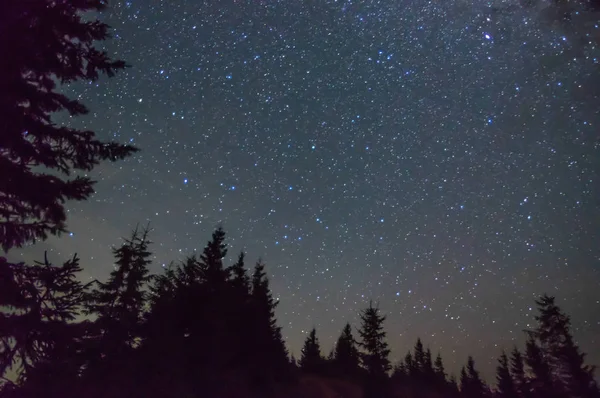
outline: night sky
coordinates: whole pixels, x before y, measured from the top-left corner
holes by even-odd
[[[69,234],[10,254],[21,259],[37,258],[45,248],[57,263],[75,252],[81,256],[86,278],[105,278],[112,268],[111,248],[138,223],[152,223],[155,257],[152,272],[203,247],[220,222],[228,233],[231,262],[239,250],[246,250],[250,261],[265,259],[275,295],[281,299],[277,315],[290,349],[297,357],[306,334],[314,325],[327,353],[347,320],[358,326],[356,313],[373,299],[388,316],[386,327],[394,361],[403,357],[418,336],[456,372],[470,353],[489,381],[501,350],[523,342],[523,329],[533,325],[534,299],[544,292],[557,296],[558,302],[572,317],[575,336],[592,363],[600,364],[600,111],[597,55],[549,22],[543,10],[525,11],[509,1],[497,1],[497,12],[485,1],[370,0],[366,1],[304,0],[177,0],[110,1],[113,7],[102,16],[115,30],[107,49],[133,66],[118,77],[68,88],[93,110],[89,116],[67,122],[95,130],[101,138],[134,143],[143,151],[124,162],[100,165],[91,175],[98,180],[97,192],[89,202],[69,204]]]

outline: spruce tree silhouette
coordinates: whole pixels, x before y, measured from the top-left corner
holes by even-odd
[[[435,384],[436,380],[435,373],[433,366],[431,351],[428,347],[425,353],[423,369],[423,377],[425,382],[429,385]]]
[[[481,377],[479,373],[476,369],[474,359],[469,355],[467,362],[467,367],[465,368],[463,367],[461,371],[461,377],[460,381],[461,385],[461,396],[468,398],[481,398],[486,396],[486,386]]]
[[[313,328],[305,340],[301,353],[299,364],[301,370],[307,373],[313,373],[318,374],[323,371],[324,359],[322,356],[320,344],[318,339],[316,336],[316,329]]]
[[[406,355],[404,361],[406,369],[407,375],[413,382],[417,381],[420,377],[420,369],[419,369],[417,364],[414,359],[412,353],[409,351]]]
[[[536,341],[533,333],[528,333],[528,337],[526,342],[525,361],[529,369],[530,376],[528,378],[528,384],[533,398],[540,398],[545,397],[552,398],[557,398],[566,397],[563,391],[556,384],[552,374],[551,369],[541,349],[538,345]]]
[[[201,273],[201,277],[209,289],[214,290],[222,289],[230,276],[230,269],[224,267],[223,260],[227,254],[227,246],[224,242],[225,238],[225,233],[221,227],[219,227],[213,232],[211,241],[208,242],[200,258],[199,262]]]
[[[514,381],[515,389],[520,397],[524,398],[528,398],[530,394],[529,388],[525,372],[524,364],[524,360],[522,355],[518,348],[515,346],[511,352],[510,361],[510,373]]]
[[[539,313],[536,317],[538,325],[531,333],[532,338],[536,339],[542,352],[542,356],[546,359],[547,365],[552,376],[555,389],[562,391],[571,397],[599,397],[600,393],[594,377],[594,367],[585,364],[585,354],[581,353],[579,348],[575,343],[570,331],[570,319],[555,303],[555,298],[544,294],[536,302]]]
[[[386,340],[386,333],[383,326],[386,317],[380,314],[379,308],[373,306],[372,301],[368,307],[360,312],[361,326],[359,333],[361,339],[359,345],[363,351],[360,354],[362,365],[366,372],[364,387],[364,398],[384,398],[390,396],[388,372],[392,369],[388,358],[390,353]]]
[[[34,396],[67,396],[64,387],[65,383],[74,387],[79,373],[79,358],[81,353],[83,328],[76,320],[82,313],[83,296],[87,287],[81,283],[77,275],[81,270],[77,255],[60,266],[53,266],[45,255],[44,263],[37,262],[33,265],[8,263],[4,258],[0,257],[0,374],[3,378],[12,367],[18,372],[18,385],[5,386],[3,390],[17,392],[23,397]]]
[[[420,338],[418,338],[415,344],[414,351],[414,355],[413,357],[414,361],[414,366],[416,371],[416,375],[422,382],[424,378],[425,360],[425,355],[424,348],[422,342]]]
[[[496,396],[499,398],[517,398],[519,397],[513,378],[510,373],[509,364],[509,360],[504,350],[498,360],[498,364],[496,372],[497,387],[497,391]]]
[[[446,379],[447,375],[446,374],[441,355],[442,354],[438,352],[434,364],[434,372],[437,384],[443,386],[445,386],[447,380]]]
[[[245,253],[241,252],[238,257],[238,260],[230,267],[228,272],[231,276],[231,284],[236,292],[242,296],[246,296],[250,294],[250,279],[248,275],[247,271],[245,267]]]
[[[290,379],[290,372],[288,355],[280,328],[277,324],[275,313],[278,302],[274,299],[269,286],[269,280],[266,274],[264,263],[259,259],[255,265],[251,281],[251,300],[252,322],[250,326],[250,339],[255,350],[254,362],[252,368],[254,380],[259,389],[271,385],[275,382],[284,382]]]
[[[84,375],[84,382],[93,387],[88,389],[85,396],[122,396],[130,380],[131,363],[134,348],[139,344],[142,334],[143,313],[147,298],[146,286],[150,279],[148,266],[151,264],[149,247],[151,243],[148,237],[150,231],[147,227],[141,230],[136,228],[120,247],[112,248],[116,261],[115,268],[110,274],[107,282],[96,281],[97,287],[86,296],[86,313],[96,317],[86,339],[86,363]]]
[[[36,1],[5,1],[0,8],[0,53],[7,54],[0,64],[0,176],[0,246],[5,250],[67,231],[64,204],[65,200],[87,200],[93,192],[93,180],[83,175],[71,176],[73,172],[90,170],[101,161],[123,159],[137,150],[133,146],[97,140],[93,131],[76,129],[55,123],[51,116],[57,112],[65,112],[72,116],[84,115],[89,111],[81,102],[58,92],[57,83],[63,84],[78,81],[95,81],[101,73],[111,77],[126,66],[123,61],[111,59],[108,54],[95,46],[95,42],[105,40],[109,37],[107,25],[97,20],[88,21],[84,16],[106,8],[105,0],[65,1],[40,0]]]
[[[360,358],[355,339],[352,334],[352,329],[350,324],[346,323],[336,343],[335,348],[333,361],[334,371],[337,376],[349,379],[355,379],[360,373]]]

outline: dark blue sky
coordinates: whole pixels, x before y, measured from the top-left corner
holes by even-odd
[[[71,206],[69,227],[74,235],[50,240],[21,254],[27,258],[48,247],[57,261],[76,251],[82,256],[86,277],[104,278],[112,268],[110,247],[138,223],[152,222],[155,257],[152,271],[203,248],[213,228],[221,222],[229,235],[230,253],[246,250],[250,259],[264,258],[280,303],[277,314],[292,353],[298,355],[306,332],[314,326],[327,351],[347,320],[356,323],[358,310],[374,299],[388,316],[387,331],[394,359],[401,359],[418,336],[456,372],[470,353],[489,379],[501,350],[523,342],[522,330],[533,324],[534,298],[545,292],[558,296],[558,303],[572,315],[575,336],[593,363],[600,364],[600,249],[599,114],[597,53],[581,47],[576,34],[550,27],[546,10],[524,10],[509,1],[498,1],[496,12],[484,1],[371,0],[358,2],[325,0],[295,1],[178,1],[112,1],[112,8],[103,16],[113,27],[115,38],[107,47],[133,66],[116,78],[70,88],[92,109],[92,116],[73,122],[94,129],[102,137],[137,144],[143,151],[125,162],[101,165],[93,174],[99,181],[96,194],[90,202]]]

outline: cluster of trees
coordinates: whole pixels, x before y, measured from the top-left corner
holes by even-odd
[[[298,365],[303,372],[354,380],[363,380],[365,397],[433,397],[482,398],[600,398],[600,391],[594,376],[594,367],[585,364],[583,355],[573,340],[570,330],[570,320],[555,303],[555,297],[544,295],[536,301],[539,312],[536,329],[525,331],[527,337],[524,353],[515,346],[509,356],[503,351],[498,359],[495,385],[489,385],[482,379],[472,356],[468,357],[466,365],[462,367],[459,379],[446,373],[440,352],[434,360],[430,348],[426,349],[419,338],[413,349],[391,369],[383,324],[385,317],[378,313],[378,309],[371,306],[361,313],[361,327],[358,331],[360,339],[354,340],[351,327],[348,323],[344,328],[334,347],[326,358],[323,354],[314,328],[306,338]]]
[[[302,373],[360,382],[365,398],[433,395],[470,398],[493,396],[508,398],[598,398],[600,394],[592,372],[570,334],[570,320],[548,295],[538,299],[538,327],[528,332],[524,353],[515,348],[509,357],[503,353],[499,358],[496,387],[490,388],[481,378],[471,357],[457,380],[446,374],[440,354],[432,361],[432,353],[419,341],[405,359],[392,368],[384,328],[385,317],[373,304],[362,311],[357,341],[350,325],[346,325],[329,357],[324,358],[314,329],[306,339],[299,362],[289,357],[274,313],[278,302],[273,298],[263,262],[259,260],[249,272],[242,252],[230,267],[223,263],[227,253],[224,231],[218,228],[202,252],[170,266],[161,275],[151,275],[149,269],[151,253],[148,229],[137,229],[113,251],[116,266],[106,282],[83,283],[80,277],[81,269],[77,255],[57,267],[46,258],[37,264],[15,263],[0,256],[0,396],[4,398],[31,397],[247,397],[289,396],[280,389],[293,384]],[[93,182],[85,173],[102,161],[114,161],[128,157],[138,149],[131,146],[98,140],[93,132],[54,124],[52,114],[65,111],[73,117],[89,112],[82,103],[57,91],[57,84],[97,80],[102,73],[111,76],[127,65],[95,47],[95,43],[108,38],[108,25],[89,19],[90,13],[104,9],[106,0],[36,1],[7,0],[0,7],[0,28],[5,39],[0,40],[0,53],[12,55],[0,63],[0,244],[5,251],[66,231],[65,200],[87,200],[93,192]]]
[[[241,252],[230,267],[223,262],[227,254],[224,230],[218,228],[199,256],[193,255],[178,263],[173,263],[160,274],[151,276],[149,269],[151,255],[148,229],[134,230],[121,246],[114,248],[115,266],[107,281],[83,284],[79,275],[81,269],[77,256],[55,267],[47,260],[31,265],[0,260],[0,374],[4,380],[0,394],[1,398],[42,397],[112,397],[139,396],[274,397],[294,385],[301,375],[310,374],[358,383],[366,398],[442,396],[468,398],[599,398],[600,393],[594,377],[594,369],[587,365],[570,332],[570,320],[555,303],[554,297],[544,295],[536,301],[539,311],[537,328],[528,331],[524,353],[515,347],[509,356],[503,352],[498,361],[496,384],[492,389],[480,376],[472,356],[461,370],[459,380],[447,375],[440,352],[435,356],[418,339],[413,350],[392,368],[384,327],[385,316],[372,304],[360,313],[361,323],[355,339],[351,324],[346,324],[330,354],[325,358],[314,328],[308,335],[298,361],[289,356],[275,317],[277,302],[273,297],[263,261],[258,260],[250,273],[245,264],[245,254]],[[10,370],[17,371],[16,381],[5,378]]]
[[[47,262],[32,265],[10,263],[4,259],[0,267],[0,318],[0,367],[3,377],[11,367],[19,371],[17,382],[7,382],[2,391],[2,397],[21,397],[44,396],[50,397],[191,396],[224,396],[237,390],[268,397],[273,386],[290,381],[292,374],[287,352],[274,312],[277,303],[271,293],[264,265],[259,259],[250,276],[245,266],[245,255],[241,252],[234,264],[228,267],[222,262],[228,252],[223,229],[217,229],[199,257],[191,256],[179,264],[173,264],[160,275],[149,275],[150,256],[148,230],[135,231],[120,247],[114,249],[115,267],[107,281],[82,284],[78,274],[81,270],[77,256],[58,267]]]

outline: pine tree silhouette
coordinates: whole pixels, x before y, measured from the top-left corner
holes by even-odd
[[[544,294],[536,302],[539,313],[536,317],[538,324],[532,334],[538,341],[541,349],[546,359],[555,384],[555,388],[559,388],[571,397],[596,397],[600,395],[594,376],[594,367],[586,365],[584,359],[586,355],[581,353],[579,348],[575,343],[570,331],[570,319],[555,303],[555,298]]]
[[[461,371],[460,383],[461,385],[461,396],[468,398],[478,398],[485,397],[486,393],[486,388],[485,384],[481,378],[479,373],[476,369],[474,359],[469,355],[467,363],[467,368],[463,367]]]
[[[441,355],[442,354],[438,352],[434,364],[434,373],[438,384],[441,385],[445,385],[446,381],[446,374]]]
[[[406,354],[404,361],[406,368],[407,374],[411,380],[415,381],[419,379],[420,377],[420,370],[412,355],[410,351]]]
[[[264,263],[259,259],[255,266],[251,281],[251,311],[253,311],[253,321],[251,327],[251,335],[256,354],[253,369],[259,373],[254,376],[260,388],[261,384],[277,381],[285,381],[289,379],[289,362],[287,350],[282,336],[281,329],[277,324],[275,313],[278,302],[274,299],[269,286],[269,280],[266,274]]]
[[[360,314],[361,322],[361,327],[359,333],[361,340],[358,345],[362,348],[361,357],[362,365],[366,372],[365,380],[364,393],[365,398],[380,398],[389,396],[388,372],[392,369],[388,358],[390,353],[386,340],[386,333],[383,326],[386,317],[380,314],[379,308],[373,306],[372,301],[368,308],[364,309]]]
[[[529,390],[531,393],[532,397],[539,398],[545,397],[552,398],[556,398],[565,397],[564,392],[557,388],[551,372],[550,367],[546,360],[542,351],[538,345],[532,333],[529,333],[526,343],[526,350],[525,361],[530,371],[530,375],[528,379]]]
[[[2,326],[0,328],[0,376],[4,377],[11,368],[17,371],[21,396],[66,395],[65,384],[75,388],[81,364],[79,359],[82,349],[83,325],[75,320],[81,314],[83,297],[88,286],[82,284],[77,275],[81,270],[77,255],[60,266],[53,266],[45,255],[44,262],[37,262],[33,265],[27,265],[23,263],[13,264],[0,257],[0,317]],[[8,388],[16,391],[17,386],[13,385]]]
[[[415,368],[419,370],[418,371],[421,377],[423,376],[425,365],[425,355],[424,348],[422,342],[420,338],[418,338],[415,344],[414,351],[414,360]]]
[[[527,398],[530,396],[524,366],[524,360],[521,353],[515,345],[511,353],[510,362],[510,373],[514,381],[515,389],[519,397]]]
[[[116,259],[116,267],[110,274],[108,281],[104,283],[96,281],[97,287],[88,295],[86,305],[88,314],[97,316],[95,323],[100,334],[99,338],[105,350],[104,356],[117,353],[121,351],[134,346],[139,335],[139,329],[142,321],[143,311],[147,294],[144,288],[150,280],[148,265],[151,264],[149,247],[151,243],[148,238],[149,228],[141,230],[136,229],[132,233],[131,237],[124,240],[122,246],[113,249],[113,253]]]
[[[424,359],[423,370],[423,377],[425,382],[429,384],[435,384],[436,380],[435,370],[434,369],[432,360],[432,356],[431,352],[429,348],[427,348]]]
[[[209,289],[222,289],[230,276],[230,269],[224,267],[223,260],[227,254],[227,246],[224,242],[225,238],[225,233],[221,226],[213,232],[211,241],[208,242],[201,256],[199,262],[201,273],[201,277],[207,285]]]
[[[86,356],[87,362],[85,366],[84,381],[92,387],[84,394],[89,397],[108,395],[116,397],[125,390],[125,386],[130,384],[130,371],[134,370],[129,366],[134,354],[134,350],[141,341],[143,314],[147,298],[146,285],[151,280],[148,267],[151,262],[149,248],[150,242],[148,236],[149,228],[140,230],[136,228],[120,247],[112,249],[116,260],[115,268],[110,274],[107,282],[96,282],[97,287],[87,295],[86,312],[96,317],[86,339]]]
[[[351,324],[346,323],[336,343],[333,362],[334,368],[337,375],[348,378],[354,378],[358,376],[360,372],[360,358],[358,350],[356,346],[356,342],[352,334]]]
[[[509,360],[504,350],[498,360],[498,364],[496,372],[497,388],[497,394],[496,394],[498,398],[517,398],[519,397],[513,378],[510,373],[509,364]]]
[[[4,1],[0,7],[0,25],[3,36],[11,38],[0,42],[0,53],[11,55],[3,59],[0,72],[0,119],[2,123],[0,134],[0,245],[5,251],[39,239],[46,239],[49,234],[56,235],[66,231],[66,215],[64,204],[65,200],[87,200],[93,192],[94,182],[88,177],[81,175],[69,179],[74,171],[89,171],[101,161],[123,159],[137,150],[132,146],[97,140],[93,131],[75,129],[52,121],[52,114],[65,111],[72,116],[84,115],[89,111],[79,100],[67,97],[58,90],[57,84],[79,81],[95,81],[101,73],[111,77],[126,66],[123,61],[111,59],[106,52],[99,50],[94,43],[108,39],[108,25],[98,20],[88,21],[90,12],[104,10],[107,1],[99,0],[73,1]]]
[[[229,268],[229,272],[231,276],[231,283],[234,289],[237,294],[245,295],[249,295],[250,291],[250,279],[247,273],[245,266],[245,253],[241,252],[238,257],[238,259],[234,265]]]
[[[299,363],[300,369],[308,373],[320,373],[323,371],[324,359],[321,353],[321,349],[319,341],[316,335],[316,329],[314,327],[305,340],[301,353],[301,357]]]

